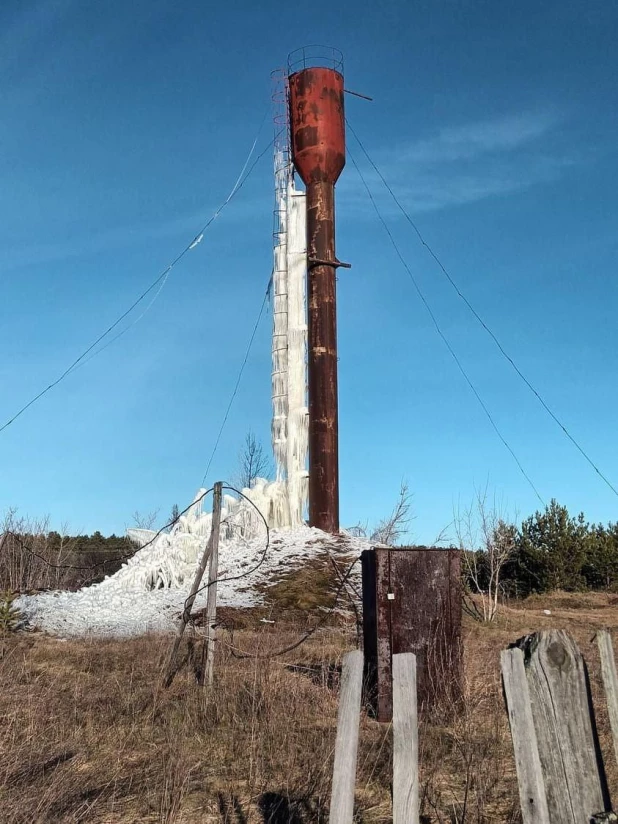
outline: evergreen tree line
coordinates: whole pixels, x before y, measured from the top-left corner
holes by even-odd
[[[31,523],[20,521],[9,525],[0,535],[0,591],[25,592],[41,589],[76,589],[84,585],[97,582],[117,571],[122,565],[121,558],[135,551],[136,546],[124,536],[104,536],[98,531],[91,535],[66,536],[54,531],[33,530]]]
[[[124,536],[105,536],[96,530],[92,535],[62,536],[58,533],[53,531],[47,534],[47,543],[48,551],[51,556],[57,556],[61,554],[61,545],[67,546],[67,563],[79,566],[93,568],[76,571],[74,585],[81,585],[86,582],[91,583],[102,580],[105,576],[113,574],[121,568],[123,562],[116,559],[126,556],[135,551],[136,546]]]
[[[589,523],[583,513],[572,517],[566,508],[553,500],[545,508],[524,520],[519,527],[501,522],[500,529],[507,533],[510,549],[500,575],[503,593],[510,596],[523,597],[535,593],[544,593],[552,591],[618,590],[618,523],[600,524]],[[485,550],[474,550],[481,588],[489,588],[490,572],[490,558]],[[474,591],[473,581],[467,580],[470,589]],[[464,575],[470,577],[467,570]]]

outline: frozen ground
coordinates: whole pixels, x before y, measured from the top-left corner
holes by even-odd
[[[152,542],[153,533],[142,530],[129,531],[135,540],[145,546],[126,562],[118,572],[99,583],[74,592],[56,591],[21,597],[16,603],[31,625],[62,637],[90,635],[111,636],[132,636],[150,632],[167,632],[174,629],[191,585],[197,564],[210,531],[210,514],[202,512],[201,505],[196,505],[176,525],[170,533],[163,533]],[[266,545],[266,529],[262,523],[251,522],[247,527],[247,511],[243,506],[234,510],[234,504],[228,499],[221,533],[217,601],[222,606],[249,607],[258,605],[263,601],[262,589],[276,583],[282,575],[306,563],[328,549],[339,555],[344,552],[355,556],[370,545],[365,540],[351,537],[334,537],[314,528],[271,529],[268,549]],[[198,595],[194,610],[205,606],[206,590]]]

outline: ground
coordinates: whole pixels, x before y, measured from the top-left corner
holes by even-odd
[[[182,667],[169,691],[160,686],[161,669],[170,644],[169,637],[153,635],[131,640],[60,640],[37,632],[11,635],[0,649],[0,820],[5,824],[60,822],[200,824],[208,822],[292,824],[326,821],[335,735],[339,670],[342,654],[357,643],[353,618],[320,628],[303,644],[285,655],[258,659],[244,654],[265,656],[300,639],[313,624],[316,612],[300,619],[298,612],[269,614],[276,624],[264,623],[265,611],[223,612],[214,690],[197,687],[190,660]],[[442,707],[423,718],[420,731],[422,811],[426,822],[515,822],[520,821],[510,739],[499,679],[499,650],[522,635],[545,627],[567,628],[575,637],[589,664],[599,730],[613,797],[618,799],[618,778],[602,693],[594,632],[602,626],[618,631],[618,596],[604,594],[554,595],[505,606],[495,627],[464,620],[465,699],[457,709]],[[363,715],[357,772],[356,821],[369,823],[390,821],[391,729]],[[199,652],[199,639],[194,639],[194,652]]]

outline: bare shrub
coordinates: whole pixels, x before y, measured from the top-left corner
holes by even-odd
[[[471,651],[474,660],[469,659],[462,689],[456,704],[447,701],[435,705],[431,711],[422,715],[419,733],[421,776],[421,820],[441,824],[485,824],[489,822],[520,822],[509,731],[500,688],[497,651]]]
[[[350,534],[357,537],[369,537],[372,542],[388,546],[395,546],[408,531],[410,522],[413,518],[411,511],[412,494],[406,481],[402,481],[398,497],[391,513],[370,529],[367,523],[359,523],[347,529]]]
[[[136,510],[132,516],[135,528],[149,530],[153,529],[156,523],[159,512],[159,508],[143,514]],[[176,511],[176,518],[178,517],[178,513]]]
[[[72,541],[63,533],[49,533],[49,518],[33,519],[17,516],[16,510],[9,510],[4,518],[0,540],[0,588],[13,592],[20,592],[37,589],[62,587],[69,578],[68,571],[56,568],[68,563],[72,552]]]
[[[517,528],[510,522],[495,500],[489,505],[487,489],[481,492],[477,492],[475,500],[466,510],[455,512],[454,523],[468,585],[476,597],[465,599],[465,607],[470,614],[484,622],[493,622],[498,614],[499,600],[502,590],[502,574],[505,566],[512,557],[516,549]]]
[[[113,536],[105,539],[98,531],[91,536],[69,536],[66,524],[58,531],[49,531],[49,518],[36,519],[18,516],[15,510],[8,510],[0,526],[0,590],[16,593],[25,593],[45,589],[76,589],[102,579],[104,575],[114,573],[120,566],[123,558],[135,550],[135,546],[129,539]]]

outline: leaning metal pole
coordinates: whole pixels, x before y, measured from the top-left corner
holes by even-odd
[[[309,435],[309,524],[331,533],[339,532],[338,402],[337,373],[336,290],[336,268],[342,265],[335,255],[335,229],[334,186],[345,164],[345,137],[342,75],[337,70],[317,67],[294,72],[289,78],[292,157],[295,167],[306,187],[308,284],[308,357]]]

